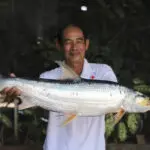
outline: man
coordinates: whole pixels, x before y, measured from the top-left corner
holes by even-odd
[[[105,125],[104,116],[92,117],[79,117],[75,119],[70,123],[64,127],[59,126],[66,117],[61,115],[55,112],[50,112],[49,116],[49,120],[46,139],[44,145],[44,150],[101,150],[105,150],[105,137],[104,139]],[[86,35],[83,30],[79,27],[75,25],[68,25],[62,29],[58,35],[58,38],[56,42],[57,49],[64,51],[65,60],[65,64],[69,66],[77,75],[83,78],[90,79],[117,81],[116,77],[113,72],[111,68],[107,65],[103,64],[97,64],[89,63],[85,58],[85,54],[89,46],[89,39],[87,39]],[[60,67],[55,69],[41,74],[40,78],[59,79],[63,78],[64,74],[62,67]]]
[[[60,127],[60,125],[66,118],[66,116],[61,114],[57,112],[49,112],[49,120],[47,130],[47,134],[44,145],[44,150],[105,150],[105,140],[104,136],[105,130],[105,119],[104,115],[95,117],[78,117],[64,127]],[[85,54],[89,46],[89,40],[84,32],[79,26],[75,25],[68,25],[61,30],[56,41],[56,45],[58,49],[64,52],[65,59],[63,63],[70,68],[75,75],[83,78],[90,79],[102,80],[117,81],[115,74],[109,66],[104,64],[99,64],[89,63],[85,58]],[[67,77],[63,68],[62,66],[54,69],[50,71],[45,72],[40,75],[40,78],[51,79],[63,79]],[[10,89],[6,88],[4,92],[13,94],[14,93],[21,94],[21,92],[15,89]]]

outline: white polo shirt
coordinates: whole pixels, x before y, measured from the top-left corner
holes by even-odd
[[[105,115],[93,117],[78,117],[64,127],[60,127],[60,125],[66,118],[63,114],[55,112],[50,112],[49,115],[49,120],[47,129],[47,133],[45,141],[44,146],[43,145],[44,150],[105,150],[105,139],[104,135],[105,131]],[[83,70],[81,76],[83,78],[89,79],[104,80],[113,81],[117,82],[116,76],[110,66],[109,66],[105,64],[100,64],[88,63],[86,59],[84,61],[84,65]],[[45,72],[40,75],[40,78],[51,79],[60,79],[61,75],[62,75],[62,71],[61,67],[58,67],[58,68]]]

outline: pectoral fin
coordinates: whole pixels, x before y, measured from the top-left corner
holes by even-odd
[[[64,126],[71,122],[71,121],[77,117],[77,115],[73,114],[71,115],[63,122],[61,126]]]
[[[125,114],[125,110],[122,108],[120,108],[116,115],[114,117],[114,126],[119,122],[124,115]]]

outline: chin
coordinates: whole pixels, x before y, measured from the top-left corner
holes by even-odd
[[[79,62],[83,61],[83,58],[79,57],[72,57],[71,60],[73,62]]]

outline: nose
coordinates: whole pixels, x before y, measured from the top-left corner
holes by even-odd
[[[72,44],[72,50],[76,50],[77,49],[77,45],[74,41]]]

